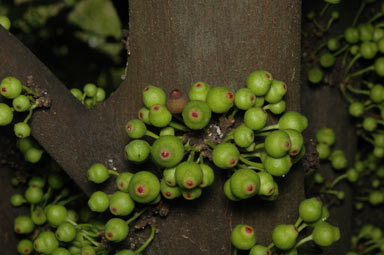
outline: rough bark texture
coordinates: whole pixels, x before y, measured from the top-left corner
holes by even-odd
[[[124,146],[129,142],[123,126],[130,119],[136,117],[137,110],[141,107],[141,91],[148,83],[162,87],[168,92],[177,87],[187,93],[191,84],[201,79],[214,86],[226,86],[234,90],[245,86],[246,76],[255,69],[264,69],[270,71],[276,79],[285,81],[289,87],[286,99],[289,110],[300,110],[300,0],[214,1],[181,1],[131,0],[130,5],[130,37],[131,55],[126,79],[118,89],[106,102],[88,110],[79,103],[50,71],[19,42],[0,27],[0,78],[10,75],[16,76],[24,83],[32,74],[34,83],[47,90],[52,100],[51,109],[37,111],[32,118],[33,135],[45,149],[89,195],[96,187],[87,181],[86,171],[93,162],[101,162],[118,171],[136,171],[124,158]],[[222,187],[226,178],[226,173],[216,171],[217,180],[213,187],[204,192],[202,198],[191,202],[174,203],[169,216],[160,222],[159,233],[145,254],[231,254],[230,233],[232,226],[242,222],[255,226],[259,243],[267,245],[271,240],[271,232],[274,226],[280,223],[292,223],[296,222],[298,203],[303,197],[303,171],[296,166],[287,177],[279,180],[281,194],[276,202],[265,202],[254,199],[232,204],[222,195]],[[112,182],[103,187],[110,192],[113,188]]]

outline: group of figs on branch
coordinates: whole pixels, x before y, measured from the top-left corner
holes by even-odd
[[[273,79],[269,71],[257,70],[249,75],[246,82],[247,86],[234,92],[224,86],[212,87],[204,82],[196,82],[190,89],[187,97],[178,89],[171,91],[169,99],[161,88],[150,85],[144,88],[142,95],[144,107],[139,110],[138,117],[127,122],[125,129],[131,140],[125,147],[126,158],[137,165],[150,159],[162,173],[159,192],[168,200],[181,196],[189,200],[199,198],[203,188],[213,184],[215,173],[208,161],[212,161],[216,167],[227,171],[230,176],[223,188],[227,198],[234,201],[245,199],[258,195],[263,199],[274,200],[278,194],[278,187],[273,178],[287,175],[292,166],[305,154],[302,132],[308,125],[306,117],[295,111],[285,112],[286,106],[283,98],[288,88],[284,82]],[[282,114],[277,123],[267,126],[268,115],[267,110],[276,115]],[[140,195],[139,189],[131,189],[132,196]]]

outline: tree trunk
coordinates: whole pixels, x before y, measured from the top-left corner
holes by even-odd
[[[136,118],[137,111],[141,106],[141,91],[148,84],[159,86],[169,92],[176,87],[187,93],[191,84],[202,79],[213,86],[225,86],[234,90],[244,87],[248,74],[257,69],[269,70],[275,78],[288,83],[287,105],[289,110],[300,110],[300,18],[301,12],[299,0],[272,0],[238,1],[227,0],[195,1],[183,1],[131,0],[130,5],[130,46],[131,54],[125,80],[106,102],[88,110],[75,99],[61,82],[20,43],[11,35],[0,28],[0,79],[11,74],[25,83],[30,75],[34,83],[47,91],[52,101],[51,107],[35,113],[32,120],[32,134],[44,148],[85,191],[88,195],[99,187],[88,183],[87,170],[92,163],[101,162],[121,172],[138,170],[124,159],[124,146],[129,142],[123,126],[129,119]],[[145,254],[231,254],[230,231],[233,226],[242,222],[255,226],[259,243],[266,245],[271,242],[271,234],[273,227],[280,223],[292,223],[296,222],[298,205],[303,196],[303,171],[297,166],[286,177],[279,180],[280,194],[277,201],[269,202],[253,199],[235,203],[230,202],[223,196],[222,187],[227,175],[223,170],[216,171],[216,181],[213,187],[205,191],[201,198],[195,201],[173,203],[169,216],[160,222],[159,233]],[[114,181],[102,187],[110,193],[113,189]]]

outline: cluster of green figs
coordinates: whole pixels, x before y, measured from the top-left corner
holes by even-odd
[[[331,151],[331,144],[327,141],[319,141],[317,148],[321,160],[329,160],[336,171],[346,169],[346,173],[336,178],[328,189],[341,199],[345,195],[341,192],[335,191],[330,189],[343,179],[347,179],[356,186],[364,186],[366,182],[370,182],[370,187],[356,196],[356,209],[362,209],[364,201],[374,205],[384,204],[384,194],[381,189],[384,167],[382,160],[384,156],[384,135],[383,131],[384,119],[384,87],[381,80],[384,75],[384,31],[383,26],[384,4],[373,0],[363,0],[360,7],[355,16],[351,25],[345,28],[342,34],[327,39],[316,48],[312,54],[313,58],[322,67],[315,67],[309,71],[308,78],[311,83],[327,82],[324,73],[332,76],[336,73],[340,74],[340,68],[334,68],[336,65],[344,70],[339,76],[338,86],[345,100],[348,104],[348,112],[352,119],[356,129],[356,133],[364,146],[357,152],[352,166],[348,166],[344,153],[340,150]],[[359,21],[365,8],[372,4],[373,15],[366,21]],[[328,137],[334,137],[333,133],[328,128]],[[321,177],[316,175],[317,181],[321,183]],[[321,17],[321,13],[319,13],[316,17]]]
[[[222,86],[212,87],[205,82],[197,82],[191,86],[186,96],[178,89],[171,91],[169,98],[161,88],[150,85],[143,89],[142,94],[143,107],[139,110],[137,119],[129,120],[124,127],[131,140],[125,147],[126,158],[135,164],[145,163],[150,159],[163,174],[156,185],[165,199],[172,199],[180,197],[190,200],[200,197],[204,188],[214,183],[215,173],[210,162],[219,169],[226,170],[230,177],[224,186],[224,193],[228,199],[235,201],[252,197],[256,195],[269,200],[275,199],[279,193],[274,177],[284,177],[305,152],[302,132],[308,125],[307,118],[295,111],[286,111],[286,105],[283,98],[287,90],[287,86],[284,82],[274,79],[268,71],[258,70],[251,73],[246,80],[246,86],[234,92],[230,89]],[[268,111],[277,116],[281,115],[276,124],[268,125]],[[223,130],[218,119],[224,119],[233,123],[230,129]]]
[[[88,83],[84,85],[82,90],[81,90],[77,88],[72,88],[70,91],[72,95],[88,108],[92,108],[96,103],[99,103],[104,101],[106,97],[106,93],[104,89],[100,87],[98,87],[94,84],[92,83]]]
[[[24,120],[14,124],[14,134],[19,138],[24,138],[29,137],[31,133],[31,129],[28,122],[32,115],[33,110],[40,106],[36,99],[39,94],[21,83],[18,79],[12,76],[8,76],[1,80],[0,87],[0,95],[6,99],[10,103],[0,103],[0,126],[5,126],[11,124],[14,118],[14,112],[22,113],[24,112],[28,113]]]
[[[149,238],[134,250],[125,248],[124,245],[116,246],[116,244],[126,239],[129,231],[129,225],[145,212],[146,207],[136,211],[129,219],[123,217],[132,213],[135,208],[131,198],[121,184],[127,182],[123,173],[117,178],[116,182],[122,191],[107,195],[100,191],[95,192],[88,200],[88,206],[83,206],[87,204],[87,199],[79,189],[73,187],[73,184],[67,176],[55,163],[46,165],[41,163],[26,171],[15,175],[11,182],[17,191],[10,198],[10,203],[15,207],[23,208],[14,219],[14,231],[20,239],[17,245],[17,254],[26,255],[32,254],[73,255],[105,255],[109,254],[122,255],[131,255],[140,254],[150,244],[154,237],[156,229],[152,225]],[[89,170],[89,180],[100,184],[107,173],[109,177],[108,171],[100,164],[93,164]],[[133,184],[136,178],[131,178]],[[110,213],[104,213],[108,208]]]
[[[384,157],[384,135],[383,131],[384,117],[384,87],[381,80],[384,75],[384,31],[383,27],[384,3],[374,0],[362,0],[354,18],[350,24],[345,27],[342,33],[336,32],[329,36],[324,36],[326,31],[322,30],[317,36],[322,41],[311,54],[311,61],[317,65],[308,71],[308,81],[313,84],[321,84],[336,85],[340,90],[341,94],[347,103],[347,109],[355,129],[358,140],[358,147],[353,159],[348,162],[343,151],[339,149],[332,149],[335,139],[335,134],[331,128],[322,128],[316,133],[317,149],[321,162],[329,162],[335,171],[346,171],[331,181],[325,181],[323,176],[319,172],[314,175],[315,182],[322,185],[321,192],[335,195],[340,200],[344,198],[344,192],[333,189],[340,181],[346,180],[352,185],[354,206],[357,211],[365,209],[364,214],[370,215],[384,203],[384,192],[383,188],[384,168],[382,161]],[[380,254],[384,251],[382,230],[377,226],[370,224],[378,220],[373,217],[366,217],[367,221],[359,219],[354,227],[357,233],[352,239],[352,250],[346,255],[365,254]],[[326,17],[325,12],[329,5],[327,3],[320,13],[311,12],[308,17],[315,23]],[[314,24],[318,29],[320,24]]]
[[[334,226],[326,221],[330,215],[327,209],[320,200],[314,197],[303,200],[299,206],[299,217],[295,224],[280,224],[275,227],[272,233],[272,243],[266,247],[257,243],[257,229],[254,229],[252,226],[244,224],[239,224],[234,227],[231,234],[231,240],[235,250],[234,254],[237,254],[237,251],[249,251],[249,255],[270,255],[274,254],[293,255],[298,255],[298,248],[305,243],[311,241],[322,247],[326,247],[331,245],[340,239],[340,231],[338,227]],[[298,240],[300,232],[308,227],[312,227],[313,229],[311,234]]]

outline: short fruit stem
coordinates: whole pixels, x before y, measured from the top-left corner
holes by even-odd
[[[254,149],[254,150],[261,149],[265,147],[265,143],[259,143],[261,144],[257,144]]]
[[[100,243],[96,242],[93,238],[89,236],[85,233],[83,231],[83,237],[85,238],[92,243],[95,247],[99,247],[100,245]]]
[[[22,85],[22,87],[27,93],[32,95],[36,97],[39,96],[39,93],[38,93],[34,91],[28,87],[24,85]]]
[[[357,13],[356,12],[356,16],[354,18],[352,25],[352,27],[356,27],[355,26],[358,20],[366,5],[366,2],[364,1],[362,1],[361,5]]]
[[[333,54],[334,57],[336,57],[342,53],[350,48],[350,46],[348,45],[346,45],[338,51]]]
[[[187,127],[181,124],[177,123],[173,121],[172,120],[169,124],[169,126],[179,130],[182,131],[188,132],[189,130]]]
[[[147,240],[141,247],[134,251],[136,252],[133,253],[137,254],[141,253],[151,242],[153,239],[155,235],[155,229],[156,231],[155,227],[151,226],[151,234],[149,238]]]
[[[33,110],[39,106],[35,104],[36,105],[33,105],[30,107],[28,115],[26,117],[23,122],[26,123],[27,123],[32,116]]]
[[[144,208],[140,211],[135,213],[131,218],[126,221],[127,224],[129,224],[136,219],[142,215],[148,208],[146,207]]]
[[[330,5],[331,4],[327,3],[326,4],[323,8],[319,14],[320,17],[323,16],[326,11]]]
[[[300,225],[301,226],[297,228],[298,232],[300,232],[308,226],[308,225],[304,223]]]
[[[160,137],[158,135],[148,130],[147,130],[145,134],[146,135],[155,139],[158,139]]]
[[[361,56],[361,54],[356,54],[353,58],[349,63],[347,67],[346,68],[344,75],[344,76],[348,76],[347,75],[354,64]]]
[[[119,173],[116,171],[112,170],[108,170],[108,173],[112,175],[119,176]]]
[[[352,99],[347,93],[345,88],[345,84],[343,83],[341,83],[339,87],[342,94],[347,101],[351,104],[352,103],[356,101]]]
[[[236,109],[235,107],[231,114],[228,118],[229,119],[233,120],[238,111],[238,110],[237,106]]]
[[[203,164],[204,164],[204,157],[202,153],[200,153],[198,158],[196,162],[196,163]]]
[[[361,70],[351,74],[346,77],[354,77],[364,74],[366,72],[374,70],[374,65],[370,65],[372,66],[369,66]]]
[[[370,95],[370,92],[367,90],[353,88],[352,86],[347,86],[348,90],[356,94],[365,95]]]
[[[303,221],[304,220],[300,217],[299,217],[294,226],[297,228],[299,227],[299,226]]]
[[[67,217],[66,222],[67,222],[74,226],[75,226],[79,225],[74,221],[68,218]]]
[[[362,83],[367,86],[367,87],[371,89],[374,85],[372,82],[370,82],[363,80]]]
[[[249,158],[256,157],[261,158],[261,154],[258,152],[254,152],[256,153],[244,154],[240,155],[243,156],[245,158]]]
[[[318,23],[316,19],[313,19],[313,22],[314,24],[320,31],[325,32],[325,29]]]
[[[312,52],[312,57],[315,57],[317,53],[327,45],[327,41],[326,41],[322,43]]]
[[[76,200],[82,196],[82,194],[77,194],[79,195],[76,195],[69,197],[68,198],[57,203],[59,205],[63,205],[63,206],[75,200]]]
[[[278,123],[272,125],[266,126],[263,128],[255,131],[256,133],[257,134],[262,132],[267,131],[278,129],[279,129],[279,127]]]
[[[330,186],[331,189],[339,182],[344,179],[347,178],[347,174],[343,174],[343,175],[338,176],[332,183]]]
[[[233,130],[231,130],[224,139],[223,142],[226,142],[233,139],[234,138],[233,134]]]
[[[210,141],[206,139],[205,141],[205,145],[206,144],[212,149],[213,149],[217,146],[214,144]]]
[[[328,31],[332,25],[332,23],[337,19],[335,17],[331,17],[328,22],[327,24],[327,28],[326,26],[325,31]]]
[[[195,150],[193,146],[192,149],[188,157],[187,161],[190,162],[194,161],[195,153],[196,150]]]
[[[313,239],[312,235],[310,235],[302,239],[296,244],[295,248],[297,248],[303,244],[307,242],[312,241]]]
[[[382,17],[384,14],[383,12],[380,12],[378,13],[370,19],[367,23],[369,24]]]
[[[250,161],[251,160],[248,160],[242,156],[241,157],[240,155],[239,160],[245,164],[253,167],[258,170],[262,171],[266,171],[265,170],[263,166],[263,164]]]
[[[364,133],[361,133],[360,136],[362,138],[366,141],[372,144],[373,146],[374,144],[374,140],[369,137]]]

